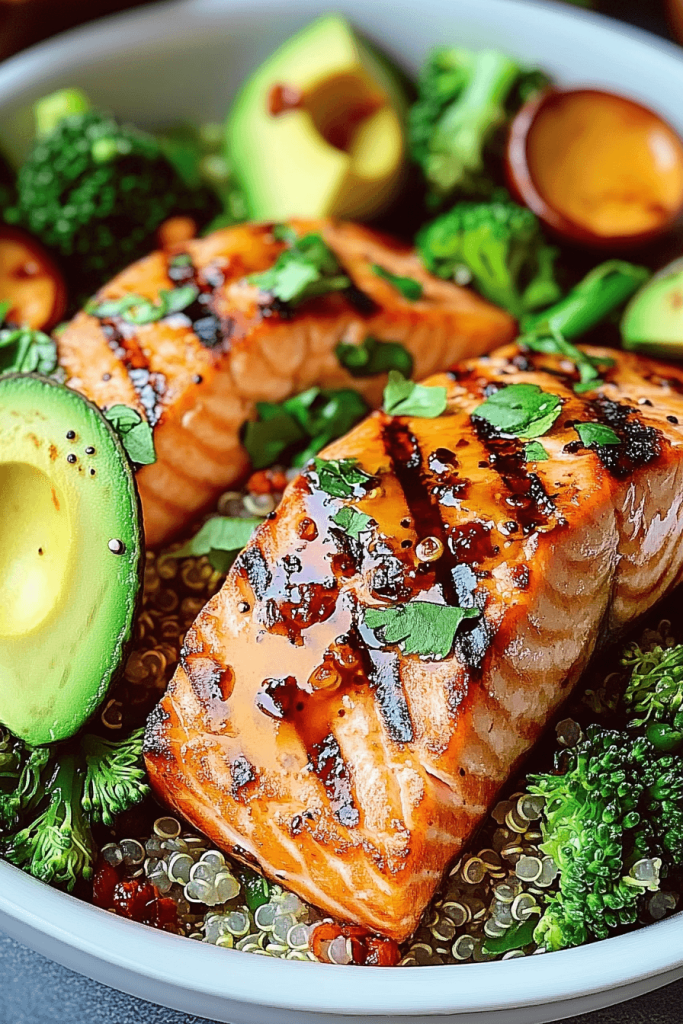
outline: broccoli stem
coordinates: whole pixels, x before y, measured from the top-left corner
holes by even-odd
[[[519,74],[519,67],[506,55],[493,50],[483,50],[473,54],[471,74],[460,96],[446,110],[436,125],[430,148],[433,152],[428,161],[427,176],[439,193],[446,195],[470,175],[479,172],[483,167],[482,149],[485,141],[504,118],[504,103]]]
[[[86,112],[92,108],[89,99],[79,88],[65,88],[52,93],[38,100],[34,106],[34,113],[37,137],[41,138],[50,134],[62,120],[70,116]]]
[[[93,821],[100,821],[111,827],[116,815],[142,801],[150,793],[142,758],[142,746],[144,729],[139,728],[123,741],[113,742],[92,734],[85,735],[81,741],[81,752],[85,760],[86,768],[82,802],[84,809]]]
[[[575,338],[590,330],[625,302],[649,278],[649,272],[646,268],[618,260],[610,260],[596,267],[561,300],[547,310],[524,317],[521,322],[522,334],[560,334],[565,338]]]

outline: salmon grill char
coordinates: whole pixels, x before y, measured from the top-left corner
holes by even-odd
[[[165,251],[156,252],[126,269],[97,294],[97,303],[132,293],[156,301],[161,291],[191,283],[201,290],[200,298],[182,313],[137,327],[118,316],[102,320],[81,311],[58,339],[59,358],[72,386],[104,408],[120,403],[136,407],[153,425],[157,462],[137,473],[148,544],[159,545],[184,527],[250,468],[238,434],[259,401],[278,402],[311,386],[356,388],[373,406],[379,403],[386,375],[367,379],[353,378],[338,362],[334,349],[339,342],[360,343],[367,335],[403,343],[414,357],[416,375],[423,376],[467,355],[477,355],[514,338],[515,324],[508,314],[460,287],[427,274],[412,249],[353,223],[293,222],[298,233],[321,232],[355,287],[305,302],[291,315],[263,303],[264,297],[244,277],[271,267],[284,247],[268,225],[239,225]],[[376,263],[389,272],[418,280],[424,286],[422,299],[411,302],[371,269]]]
[[[600,640],[621,630],[666,594],[679,579],[683,557],[683,371],[630,354],[609,352],[615,360],[599,393],[575,395],[566,362],[508,347],[427,380],[447,389],[448,411],[437,419],[392,418],[378,411],[324,451],[325,460],[353,459],[372,478],[349,498],[332,497],[321,488],[322,479],[311,465],[289,485],[276,516],[264,522],[187,635],[182,659],[166,694],[150,718],[146,741],[146,762],[156,792],[215,842],[326,911],[402,941],[412,933],[451,859],[461,850],[506,781],[570,691]],[[562,414],[541,441],[549,457],[534,464],[525,461],[524,441],[499,434],[471,413],[495,389],[518,382],[533,383],[562,398]],[[396,608],[418,600],[470,609],[444,658],[405,652],[411,640],[392,644],[365,621],[366,609]],[[606,423],[618,434],[619,444],[585,448],[573,424],[582,421]],[[352,537],[334,521],[350,505],[371,519]]]

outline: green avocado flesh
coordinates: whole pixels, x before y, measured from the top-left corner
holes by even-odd
[[[244,191],[251,218],[281,220],[293,217],[361,217],[377,213],[394,198],[403,180],[405,140],[404,129],[407,101],[400,74],[377,56],[341,16],[328,14],[311,23],[287,41],[256,70],[237,95],[226,124],[226,154]],[[288,99],[282,109],[273,110],[279,103],[278,97]]]
[[[635,295],[627,307],[621,323],[621,330],[624,348],[670,358],[683,358],[683,258],[670,264],[659,273]]]
[[[16,735],[34,746],[71,737],[97,708],[106,693],[130,635],[139,592],[143,550],[140,509],[132,467],[115,432],[95,406],[73,390],[36,375],[0,376],[0,722]]]

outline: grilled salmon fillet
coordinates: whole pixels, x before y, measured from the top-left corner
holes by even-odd
[[[271,303],[244,277],[271,267],[286,245],[274,237],[271,225],[244,224],[153,254],[128,267],[96,295],[96,305],[132,293],[157,302],[161,291],[193,283],[201,292],[196,302],[180,313],[138,326],[117,315],[102,319],[81,311],[58,338],[59,362],[67,372],[69,384],[104,408],[120,403],[135,407],[153,425],[157,462],[137,473],[147,540],[152,546],[166,541],[247,471],[250,464],[238,434],[259,401],[278,402],[311,386],[356,388],[371,404],[378,404],[387,375],[355,379],[339,363],[334,352],[338,342],[359,343],[367,336],[402,342],[413,356],[416,376],[423,376],[467,355],[477,355],[514,338],[515,326],[510,316],[467,290],[429,275],[412,249],[353,223],[292,222],[297,233],[320,232],[353,283],[353,288],[307,301],[290,313]],[[374,272],[372,266],[419,281],[423,288],[422,299],[410,302],[393,285]]]
[[[630,354],[593,349],[590,354],[615,358],[599,391],[577,396],[568,364],[510,346],[426,381],[447,389],[447,410],[436,419],[392,417],[378,411],[328,448],[289,485],[279,508],[258,530],[188,634],[175,676],[148,723],[145,760],[156,793],[215,842],[326,911],[400,940],[411,935],[451,859],[458,854],[508,778],[578,679],[599,640],[620,630],[660,599],[679,580],[683,558],[683,371]],[[541,441],[548,460],[528,462],[523,441],[500,433],[473,412],[497,388],[528,382],[562,399],[561,415]],[[581,421],[610,425],[620,442],[585,447],[575,427]],[[338,460],[354,460],[346,494],[332,479]],[[469,614],[452,630],[455,606]],[[349,521],[349,508],[367,517]]]

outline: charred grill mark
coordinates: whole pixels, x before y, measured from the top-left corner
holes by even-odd
[[[587,403],[593,419],[612,428],[620,438],[621,444],[591,446],[606,469],[616,478],[625,478],[639,468],[655,460],[662,453],[663,435],[656,428],[643,424],[632,407],[611,400],[600,394],[597,399]]]
[[[343,293],[346,297],[350,305],[354,308],[356,312],[363,316],[370,317],[377,313],[379,308],[377,304],[369,295],[353,283]]]
[[[189,253],[180,253],[171,258],[168,263],[167,274],[172,284],[176,287],[192,284],[198,289],[198,295],[194,302],[181,312],[187,317],[198,340],[207,348],[214,348],[223,343],[228,333],[220,318],[215,314],[213,305],[214,293],[224,282],[224,276],[218,267],[208,268],[201,277]]]
[[[370,666],[369,677],[374,688],[378,705],[388,733],[396,743],[408,743],[414,740],[413,725],[401,679],[399,657],[394,653],[370,649],[366,649]]]
[[[334,814],[338,821],[346,827],[356,827],[360,821],[360,816],[353,799],[349,770],[343,758],[336,738],[331,732],[320,743],[314,744],[309,754],[309,759],[314,771],[322,783]]]
[[[258,709],[271,718],[278,720],[284,719],[291,711],[300,693],[297,682],[294,676],[290,675],[282,678],[269,678],[264,680],[255,698],[255,702]]]
[[[413,521],[426,536],[436,536],[446,548],[447,542],[446,529],[437,505],[433,501],[423,474],[421,451],[417,440],[405,424],[396,418],[387,418],[382,425],[382,440],[385,451],[391,462],[393,471],[401,487]],[[429,564],[442,588],[444,598],[448,604],[457,604],[448,560],[443,557]]]
[[[146,721],[143,745],[144,754],[171,760],[172,758],[172,749],[170,739],[166,730],[166,724],[170,718],[170,713],[168,713],[159,702],[151,711]]]
[[[244,802],[245,796],[243,790],[251,783],[257,780],[257,774],[255,768],[244,755],[238,755],[230,765],[231,779],[231,791],[233,799],[239,802]]]
[[[471,420],[477,435],[488,452],[488,463],[500,476],[508,492],[504,500],[506,508],[521,526],[526,536],[539,527],[545,525],[556,511],[556,506],[551,496],[548,495],[540,479],[536,474],[527,472],[522,441],[516,438],[501,435],[488,421],[473,415]]]
[[[272,583],[272,575],[262,551],[258,545],[254,543],[243,551],[237,558],[234,564],[235,570],[244,576],[249,583],[256,599],[260,601],[264,598],[268,589]]]
[[[117,318],[107,318],[101,322],[101,328],[107,340],[108,346],[124,367],[131,383],[142,404],[148,422],[153,428],[163,412],[160,401],[166,390],[166,380],[165,375],[149,370],[149,361],[135,337],[125,334],[121,328],[121,321]]]

